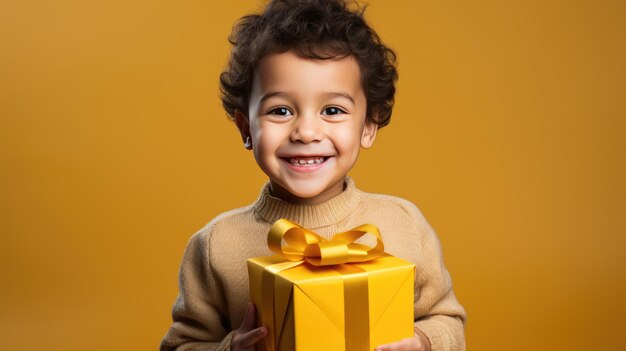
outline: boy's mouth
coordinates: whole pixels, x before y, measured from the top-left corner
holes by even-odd
[[[326,161],[330,157],[322,156],[296,156],[294,157],[284,157],[283,159],[287,162],[294,166],[299,167],[311,167],[319,165]]]

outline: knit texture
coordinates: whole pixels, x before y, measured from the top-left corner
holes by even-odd
[[[429,338],[432,351],[450,351],[465,350],[464,326],[466,313],[455,297],[450,276],[444,265],[440,244],[436,234],[415,205],[406,200],[392,196],[366,193],[356,188],[352,178],[347,176],[343,192],[326,202],[316,205],[297,205],[286,202],[271,195],[269,183],[264,185],[257,200],[251,205],[221,214],[192,236],[185,250],[179,272],[179,293],[172,310],[173,323],[161,343],[160,350],[229,350],[233,332],[241,324],[247,303],[250,301],[246,259],[273,254],[267,246],[267,234],[273,222],[281,218],[286,218],[328,239],[335,233],[348,230],[365,223],[375,224],[380,230],[385,247],[385,252],[416,264],[414,314],[416,327]]]

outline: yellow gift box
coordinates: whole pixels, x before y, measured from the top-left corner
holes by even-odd
[[[367,224],[335,235],[330,241],[287,220],[282,219],[273,224],[268,237],[268,245],[277,255],[247,259],[251,298],[257,309],[257,321],[268,328],[269,333],[257,346],[257,350],[272,351],[306,351],[310,350],[341,351],[370,351],[379,345],[397,341],[414,335],[413,322],[414,264],[384,253],[382,240],[376,227]],[[377,245],[373,247],[355,243],[358,238],[368,234],[376,237]]]

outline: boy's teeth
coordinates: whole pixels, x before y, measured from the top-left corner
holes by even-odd
[[[295,166],[311,166],[322,163],[324,161],[324,157],[296,157],[294,158],[290,158],[288,159],[291,164]]]

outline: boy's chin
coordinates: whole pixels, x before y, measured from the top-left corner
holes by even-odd
[[[314,198],[322,194],[323,192],[323,188],[322,190],[314,189],[290,189],[289,193],[290,192],[291,196],[302,199],[303,200],[309,200]]]
[[[316,184],[306,184],[299,183],[295,184],[289,184],[282,189],[287,192],[288,192],[291,197],[300,198],[304,200],[313,198],[322,194],[325,190],[323,186]]]
[[[287,184],[278,184],[277,182],[273,182],[273,192],[279,197],[292,202],[301,202],[305,203],[312,202],[321,202],[336,195],[335,192],[339,193],[343,190],[343,186],[339,189],[333,189],[327,184],[323,184],[322,182],[310,181],[290,182]]]

